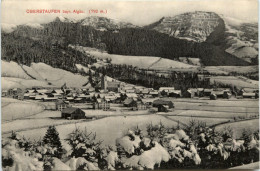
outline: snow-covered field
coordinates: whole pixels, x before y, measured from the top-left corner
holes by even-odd
[[[175,106],[174,110],[175,111],[166,113],[169,115],[186,116],[200,117],[217,118],[223,118],[232,119],[235,117],[244,116],[253,116],[258,115],[259,111],[259,104],[258,106],[259,101],[256,99],[233,99],[225,100],[220,99],[216,100],[209,100],[193,99],[181,98],[183,99],[165,98],[171,100],[172,100]]]
[[[171,59],[160,58],[160,59],[149,67],[151,69],[158,69],[173,68],[197,68],[197,66],[195,66],[188,64],[183,63],[178,61],[170,60]],[[141,58],[143,58],[142,56]]]
[[[244,73],[251,73],[258,72],[258,67],[257,65],[254,65],[250,66],[219,66],[217,67],[225,71],[229,72]]]
[[[27,118],[25,119],[17,120],[11,121],[13,122],[2,123],[2,133],[5,133],[3,134],[13,131],[18,131],[25,130],[29,129],[29,130],[37,128],[45,127],[55,125],[65,124],[74,123],[82,121],[83,120],[69,120],[58,118],[59,119],[43,118],[30,118],[32,119]]]
[[[254,131],[259,130],[259,119],[253,119],[255,120],[250,120],[237,122],[224,124],[216,127],[216,131],[223,130],[226,126],[226,128],[228,127],[232,128],[234,133],[234,137],[237,138],[241,137],[242,133],[244,129]]]
[[[38,114],[31,116],[25,117],[28,118],[33,119],[37,119],[42,118],[40,119],[45,118],[57,118],[61,117],[61,113],[62,112],[58,111],[44,110],[44,111]]]
[[[217,118],[222,118],[233,119],[234,117],[238,117],[253,116],[257,115],[257,112],[247,112],[246,114],[246,110],[239,112],[235,112],[242,109],[240,107],[232,112],[218,111],[212,111],[194,110],[182,110],[176,115],[179,116],[187,116],[195,118],[209,118],[213,119]]]
[[[87,129],[88,132],[96,132],[97,136],[97,139],[102,140],[104,140],[103,145],[107,145],[114,144],[116,139],[123,136],[126,131],[137,126],[142,129],[145,129],[147,125],[151,123],[156,124],[160,122],[167,126],[177,126],[177,123],[168,119],[167,119],[162,116],[155,115],[151,115],[147,116],[143,115],[144,116],[125,116],[109,117],[97,120],[90,121],[78,123],[76,125],[75,123],[64,125],[56,126],[57,129],[59,133],[61,139],[63,139],[67,138],[68,133],[72,132],[75,128],[75,127],[79,127],[81,129]],[[33,140],[34,139],[39,139],[39,137],[43,137],[47,129],[48,128],[40,128],[42,129],[38,129],[23,131],[19,133],[22,135]]]
[[[56,125],[58,131],[60,135],[61,139],[65,139],[68,134],[74,130],[76,126],[82,129],[86,129],[90,132],[97,132],[97,138],[104,141],[104,145],[114,144],[115,139],[121,137],[127,130],[137,126],[142,129],[146,128],[147,124],[151,123],[156,124],[160,122],[167,126],[177,126],[179,121],[181,125],[187,124],[192,120],[206,122],[208,126],[227,121],[233,121],[235,117],[253,116],[258,115],[258,100],[249,99],[225,100],[218,100],[212,101],[200,99],[181,99],[169,98],[175,103],[175,109],[171,112],[165,113],[161,112],[156,114],[148,114],[148,111],[119,111],[85,110],[87,116],[95,116],[99,119],[93,120],[70,120],[60,119],[60,111],[48,111],[46,110],[35,115],[25,117],[25,118],[2,124],[2,131],[8,133],[12,130],[17,130],[20,134],[32,139],[39,139],[39,137],[43,137],[49,125]],[[7,107],[12,101],[15,105],[16,100],[6,100],[6,102],[1,104]],[[254,126],[245,124],[241,127],[245,128]],[[253,121],[253,125],[255,125],[255,121]],[[230,123],[231,125],[237,123]],[[238,124],[243,122],[237,122]],[[8,134],[4,134],[6,137]],[[233,126],[234,130],[235,126]]]
[[[125,111],[119,110],[119,107],[118,110],[114,111],[110,111],[96,110],[83,110],[86,114],[86,116],[94,117],[97,116],[95,117],[110,116],[119,116],[136,115],[148,115],[149,113],[149,111],[148,110],[132,111]]]
[[[230,120],[231,119],[217,118],[213,118],[215,119],[209,118],[202,118],[194,117],[186,116],[188,117],[178,116],[168,116],[169,118],[179,121],[179,122],[184,124],[189,125],[189,124],[191,121],[195,121],[196,123],[201,122],[206,123],[207,126],[211,126],[215,124],[222,123]]]
[[[258,67],[257,65],[254,65],[250,66],[206,66],[204,69],[204,70],[210,72],[208,73],[217,74],[224,74],[226,75],[230,73],[230,72],[241,73],[254,73],[258,72]]]
[[[241,87],[248,88],[254,88],[258,89],[259,85],[259,81],[248,79],[244,77],[227,76],[210,76],[210,81],[213,85],[214,82],[230,85],[230,84],[237,87],[238,88],[243,88]]]
[[[42,112],[44,109],[44,107],[35,103],[32,103],[20,101],[11,101],[6,98],[2,98],[1,100],[2,106],[1,117],[2,115],[2,122],[25,117],[28,116]]]

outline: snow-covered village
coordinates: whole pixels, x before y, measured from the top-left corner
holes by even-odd
[[[22,2],[27,7],[20,7],[14,12],[22,18],[15,19],[9,14],[14,2],[2,2],[1,45],[1,95],[2,171],[56,170],[135,170],[176,169],[259,169],[259,91],[258,46],[258,21],[253,18],[259,11],[255,8],[257,1],[247,1],[248,8],[252,8],[251,21],[245,20],[239,13],[229,14],[222,0],[213,1],[224,9],[221,12],[210,3],[205,1],[187,1],[151,2],[146,1],[142,2],[77,2],[69,3],[65,1],[62,7],[72,11],[77,9],[83,12],[76,14],[45,14],[45,19],[41,18],[41,14],[23,16],[25,10],[40,11],[33,8],[39,4],[35,2]],[[141,12],[139,17],[126,15],[121,10],[125,9],[132,11],[139,11],[145,7],[155,12],[164,8],[164,12],[156,13],[156,19]],[[107,13],[97,14],[85,14],[83,5],[91,7],[98,7]],[[242,0],[226,0],[236,11],[244,11],[241,6]],[[191,6],[201,4],[200,8],[188,8],[180,12],[172,12],[182,6]],[[47,4],[57,9],[61,4],[44,0],[43,6]],[[109,13],[112,3],[119,18]]]

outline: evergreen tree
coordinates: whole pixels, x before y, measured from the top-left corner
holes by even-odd
[[[59,134],[56,129],[55,126],[49,126],[49,127],[43,139],[43,144],[47,145],[53,148],[56,148],[57,150],[54,155],[56,157],[60,158],[62,153],[62,146],[59,136]]]

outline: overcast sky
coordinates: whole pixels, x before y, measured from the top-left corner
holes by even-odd
[[[140,2],[134,1],[115,1],[111,2],[105,1],[89,1],[69,0],[65,1],[61,0],[51,1],[42,0],[34,1],[24,1],[2,0],[1,13],[1,23],[17,24],[34,23],[45,23],[51,21],[57,16],[63,16],[68,18],[81,19],[92,15],[96,15],[120,20],[133,23],[140,26],[152,23],[164,16],[172,16],[186,12],[199,11],[209,11],[245,21],[252,22],[258,22],[258,0],[184,0],[160,1],[144,1]],[[75,9],[81,10],[85,12],[84,14],[30,14],[26,13],[26,9],[50,9],[69,10],[73,11]],[[89,14],[88,12],[90,9],[107,10],[107,14]]]

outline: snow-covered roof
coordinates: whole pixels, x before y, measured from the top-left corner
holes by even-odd
[[[138,97],[137,94],[133,93],[126,93],[127,98],[128,97],[137,98]]]
[[[168,91],[176,89],[173,87],[161,87],[160,86],[159,91],[168,90]]]
[[[54,91],[59,94],[63,94],[64,92],[60,89],[55,89]]]
[[[255,93],[248,93],[244,92],[243,95],[244,96],[255,96]]]

